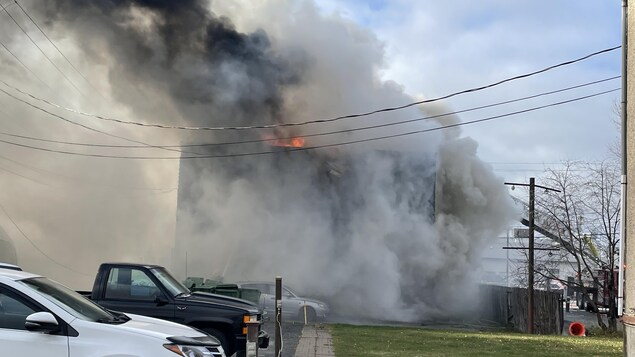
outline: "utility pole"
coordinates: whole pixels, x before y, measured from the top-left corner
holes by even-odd
[[[528,227],[529,231],[528,264],[528,314],[527,321],[528,325],[527,330],[528,334],[533,334],[534,330],[534,258],[535,244],[534,233],[535,192],[535,188],[537,187],[547,190],[545,191],[561,192],[558,190],[535,184],[535,178],[531,176],[529,184],[521,183],[511,183],[505,182],[505,185],[511,185],[513,190],[515,186],[522,186],[529,187],[529,202],[528,217],[529,223]]]

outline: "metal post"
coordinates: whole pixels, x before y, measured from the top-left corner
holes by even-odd
[[[276,285],[275,292],[275,326],[275,357],[280,357],[281,350],[282,346],[281,325],[282,305],[282,278],[278,275],[275,280]]]
[[[506,285],[509,289],[510,286],[509,281],[509,250],[506,250]],[[509,246],[509,241],[510,231],[511,230],[507,229],[506,240],[506,246],[510,247]]]
[[[247,329],[246,354],[246,357],[258,357],[258,338],[260,323],[260,321],[246,321]]]
[[[529,225],[529,229],[528,276],[528,333],[533,335],[534,327],[534,212],[535,198],[534,200],[535,192],[535,178],[531,177],[529,185],[529,211],[528,215]]]

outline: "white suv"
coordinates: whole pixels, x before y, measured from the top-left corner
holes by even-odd
[[[0,269],[0,350],[3,356],[91,357],[106,356],[170,357],[182,356],[187,357],[226,357],[219,342],[215,338],[186,326],[161,320],[135,315],[129,315],[106,310],[71,290],[44,277],[20,271]]]

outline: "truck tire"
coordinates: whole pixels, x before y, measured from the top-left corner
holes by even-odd
[[[227,355],[228,356],[230,356],[230,347],[228,343],[228,340],[225,334],[221,331],[214,328],[201,328],[201,330],[210,335],[214,337],[220,342],[223,349]],[[233,355],[233,350],[232,353]]]

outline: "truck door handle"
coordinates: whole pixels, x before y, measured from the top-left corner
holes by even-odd
[[[177,309],[182,311],[187,309],[187,307],[185,306],[177,306]]]

